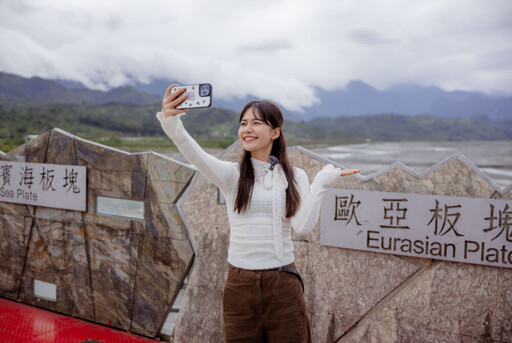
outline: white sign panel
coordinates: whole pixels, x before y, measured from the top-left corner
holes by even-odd
[[[504,200],[396,193],[362,191],[342,189],[331,189],[324,196],[321,209],[320,241],[322,245],[416,257],[471,263],[512,268],[512,200]]]
[[[8,161],[0,161],[0,201],[7,202],[80,211],[86,211],[86,166],[18,162]]]

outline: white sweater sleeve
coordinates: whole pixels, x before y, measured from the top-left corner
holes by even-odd
[[[236,163],[220,160],[204,151],[194,139],[189,134],[185,129],[180,118],[181,115],[169,117],[162,119],[162,112],[158,112],[156,116],[160,122],[164,131],[169,137],[175,143],[179,150],[191,164],[195,166],[207,179],[221,189],[225,194],[233,177],[238,171]]]
[[[340,176],[341,172],[340,168],[335,168],[329,164],[324,167],[315,177],[310,188],[307,174],[301,169],[295,168],[295,177],[300,198],[299,208],[296,213],[291,219],[292,228],[299,234],[306,234],[312,230],[317,222],[319,217],[320,208],[323,196],[328,189],[334,186],[334,185]]]

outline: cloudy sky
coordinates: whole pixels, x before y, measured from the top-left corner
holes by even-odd
[[[211,82],[216,96],[226,99],[250,94],[275,100],[292,111],[315,103],[314,87],[342,90],[350,80],[361,80],[381,90],[396,83],[413,83],[438,86],[446,90],[478,90],[486,92],[512,92],[512,0],[496,0],[265,0],[146,0],[142,1],[116,0],[0,0],[0,71],[22,75],[75,80],[95,89],[107,89],[136,82],[148,82],[155,78],[178,80],[184,83]]]

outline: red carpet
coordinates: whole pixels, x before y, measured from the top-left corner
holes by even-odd
[[[0,298],[0,342],[5,343],[22,343],[26,342],[35,343],[59,343],[100,342],[107,343],[112,342],[135,343],[146,343],[155,341],[121,331],[67,316],[48,311],[6,299]]]

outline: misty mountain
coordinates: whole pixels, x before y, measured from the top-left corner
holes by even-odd
[[[301,112],[288,111],[281,106],[287,119],[298,120],[308,120],[315,117],[322,117],[357,116],[375,114],[391,113],[408,115],[427,114],[443,117],[472,117],[484,115],[492,119],[502,119],[512,117],[512,96],[503,94],[490,95],[481,92],[455,91],[447,91],[435,86],[423,86],[407,83],[394,85],[382,91],[378,90],[362,81],[356,80],[348,83],[344,89],[332,90],[326,90],[317,87],[314,92],[320,101]],[[246,103],[257,98],[249,95],[241,99],[224,100],[215,97],[215,85],[213,85],[214,91],[213,106],[224,108],[239,112]],[[171,82],[160,79],[147,84],[134,84],[135,88],[162,96]]]
[[[105,92],[92,90],[88,89],[79,83],[75,82],[62,80],[54,81],[37,77],[29,78],[24,78],[16,75],[0,72],[0,100],[7,102],[62,103],[67,104],[82,103],[89,104],[112,103],[147,105],[157,104],[161,102],[161,97],[141,91],[133,87],[128,86],[115,88]]]
[[[443,117],[472,117],[484,115],[493,119],[500,119],[512,116],[512,97],[505,98],[495,97],[479,92],[453,91],[448,92],[434,86],[425,87],[413,84],[399,84],[382,91],[380,91],[361,81],[351,81],[344,90],[328,91],[317,89],[317,96],[322,100],[320,104],[314,105],[307,110],[313,117],[320,116],[336,117],[341,116],[355,116],[373,114],[391,113],[408,115],[427,114]]]

